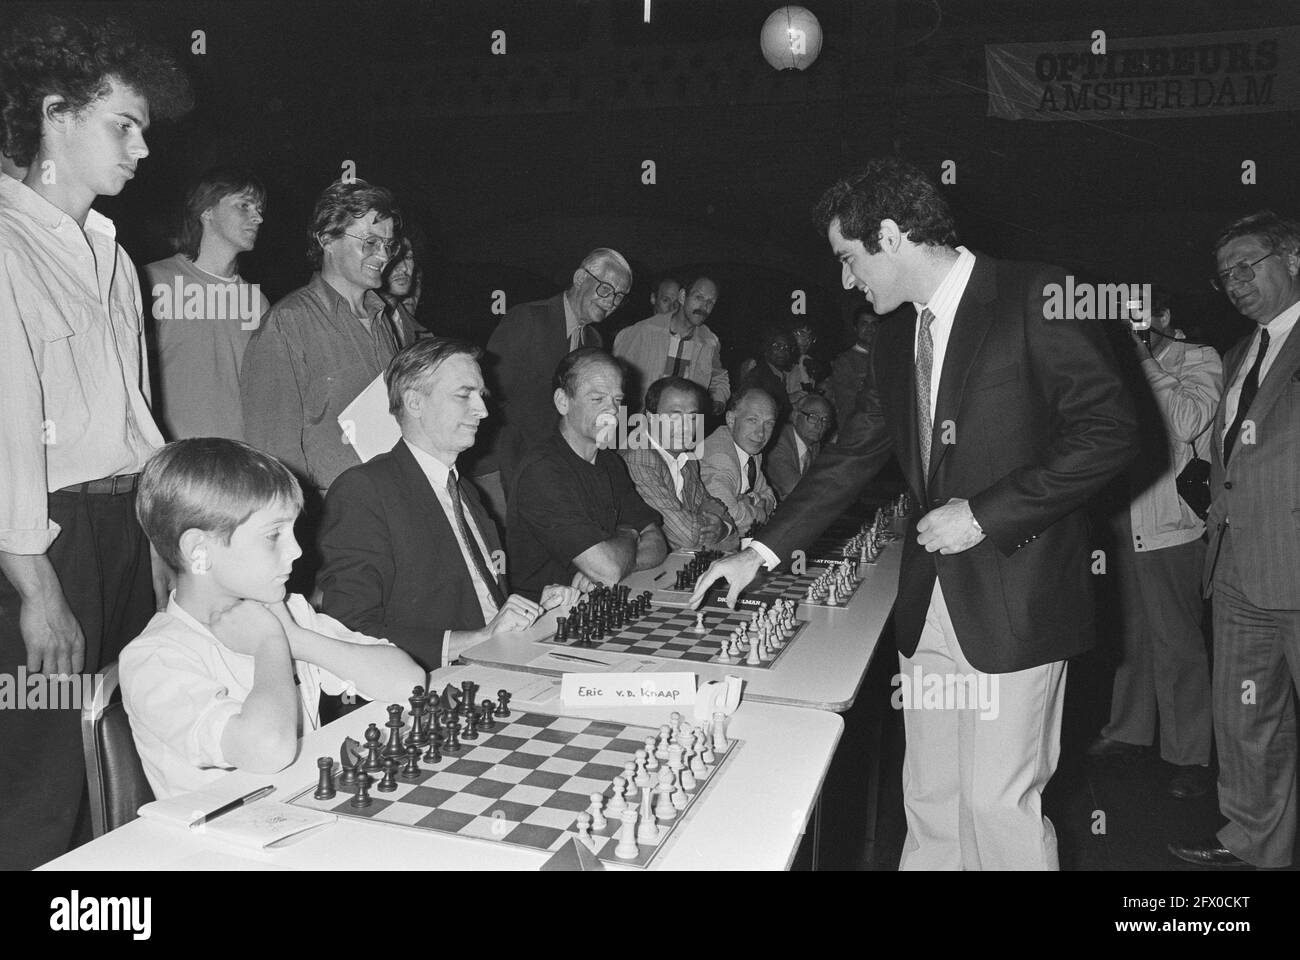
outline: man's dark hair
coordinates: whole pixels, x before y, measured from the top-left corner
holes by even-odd
[[[869,254],[879,253],[879,225],[884,218],[894,220],[912,243],[937,246],[953,246],[956,242],[956,230],[947,202],[933,182],[914,165],[899,158],[873,159],[860,171],[837,182],[827,189],[814,208],[813,220],[823,234],[834,220],[838,220],[840,233],[848,240],[860,240]]]
[[[232,167],[215,167],[203,174],[191,187],[185,199],[177,245],[179,251],[192,261],[198,258],[203,231],[202,214],[228,196],[249,193],[261,208],[265,206],[266,191],[262,181],[249,171]]]
[[[358,179],[353,182],[336,181],[324,190],[315,204],[308,232],[308,259],[313,269],[319,270],[323,262],[323,240],[341,237],[356,220],[363,218],[372,210],[376,213],[376,221],[393,220],[395,236],[401,229],[401,215],[393,195],[388,189]]]
[[[109,93],[111,80],[130,88],[148,101],[151,118],[167,120],[182,116],[194,106],[188,79],[170,54],[140,39],[131,27],[115,19],[95,21],[45,14],[26,19],[6,35],[0,47],[0,149],[19,166],[31,166],[40,148],[43,98],[52,94],[63,98],[65,105],[59,108],[76,114]]]
[[[1245,236],[1259,236],[1272,252],[1300,253],[1300,223],[1292,219],[1280,216],[1271,210],[1263,210],[1240,219],[1229,225],[1213,244],[1212,255],[1216,255],[1220,249],[1232,240]]]
[[[576,397],[578,385],[582,372],[589,366],[600,364],[608,365],[623,374],[623,368],[617,359],[601,348],[589,346],[585,346],[572,351],[562,358],[555,371],[552,382],[552,389],[562,389],[569,398]]]
[[[771,401],[779,410],[779,405],[769,392],[758,386],[750,386],[731,395],[728,400],[724,412],[733,412],[750,396],[754,394],[759,394]]]
[[[405,391],[413,389],[426,394],[437,370],[445,361],[456,355],[465,355],[478,362],[483,352],[481,348],[467,341],[441,337],[432,337],[420,340],[398,352],[389,363],[384,375],[388,393],[390,413],[400,421]]]
[[[681,377],[669,376],[656,380],[648,389],[645,397],[644,406],[645,411],[649,413],[658,413],[659,404],[664,393],[671,391],[689,394],[695,398],[697,412],[706,410],[708,405],[708,396],[703,387],[696,383]]]

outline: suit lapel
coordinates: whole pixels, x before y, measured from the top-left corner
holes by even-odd
[[[995,266],[988,258],[978,257],[957,308],[947,344],[934,411],[929,480],[936,474],[939,465],[953,444],[940,442],[945,432],[943,425],[947,422],[955,423],[973,363],[994,319],[988,305],[996,296]]]
[[[454,536],[445,513],[428,479],[404,441],[399,439],[392,452],[398,464],[401,479],[406,488],[409,502],[413,503],[430,536],[437,542],[445,542],[445,537]]]
[[[900,318],[884,325],[878,336],[877,358],[881,362],[873,365],[886,421],[894,430],[897,446],[897,457],[911,488],[924,498],[926,485],[923,481],[917,430],[916,387],[914,340],[916,319],[914,314],[905,322]]]
[[[1258,427],[1281,395],[1300,362],[1300,338],[1297,334],[1297,330],[1293,328],[1277,356],[1273,358],[1268,372],[1260,386],[1249,412],[1249,417]]]

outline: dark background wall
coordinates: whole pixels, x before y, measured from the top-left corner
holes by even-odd
[[[637,290],[608,323],[614,328],[644,317],[650,281],[662,271],[708,266],[723,283],[714,323],[734,359],[763,321],[788,317],[791,290],[804,289],[824,340],[837,341],[856,297],[840,290],[838,269],[807,213],[822,188],[868,156],[898,152],[937,174],[945,159],[957,162],[958,182],[945,188],[957,214],[963,243],[994,255],[1055,261],[1081,274],[1115,282],[1163,282],[1179,295],[1178,314],[1223,346],[1246,328],[1208,288],[1209,243],[1228,220],[1266,206],[1300,216],[1295,166],[1300,136],[1295,112],[1156,121],[1011,122],[987,117],[983,44],[1079,38],[1103,28],[1111,38],[1253,29],[1300,23],[1295,0],[983,0],[805,0],[826,31],[822,57],[806,73],[776,73],[760,57],[758,30],[776,0],[653,0],[652,24],[642,23],[642,0],[380,0],[376,2],[39,3],[41,9],[116,13],[141,24],[178,53],[195,82],[198,107],[185,121],[151,130],[152,155],[122,197],[100,201],[139,264],[164,255],[167,219],[188,178],[219,161],[252,166],[270,185],[269,219],[244,272],[277,296],[305,280],[305,223],[315,196],[351,159],[359,176],[394,188],[409,216],[428,232],[435,252],[431,291],[444,327],[485,339],[493,324],[491,291],[504,288],[510,301],[550,294],[566,281],[583,252],[599,244],[620,248],[637,268]],[[1259,185],[1239,183],[1244,159],[1258,164]],[[34,4],[5,0],[0,18],[11,19]],[[506,31],[507,55],[491,55],[491,32]],[[205,31],[206,54],[190,53],[193,30]],[[657,184],[640,183],[644,160],[656,163]]]

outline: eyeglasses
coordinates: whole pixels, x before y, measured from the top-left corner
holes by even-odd
[[[1273,251],[1250,263],[1238,263],[1229,269],[1218,274],[1210,283],[1215,291],[1225,292],[1229,282],[1245,283],[1254,280],[1256,275],[1253,267],[1268,258],[1275,255],[1277,251]]]
[[[362,251],[365,256],[372,256],[377,250],[382,249],[386,257],[392,257],[401,247],[401,240],[384,238],[376,236],[360,236],[344,232],[344,235],[362,241]]]
[[[619,306],[625,297],[628,291],[618,292],[615,286],[603,281],[589,270],[584,267],[583,271],[597,281],[596,296],[600,299],[610,299],[615,307]]]
[[[830,422],[830,418],[827,416],[813,414],[801,411],[801,415],[814,424],[820,425],[824,425]]]

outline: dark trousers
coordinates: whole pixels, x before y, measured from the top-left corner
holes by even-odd
[[[1245,595],[1232,551],[1232,533],[1224,531],[1213,578],[1214,670],[1213,683],[1214,729],[1220,769],[1218,784],[1220,811],[1230,821],[1217,833],[1221,843],[1240,858],[1261,868],[1285,867],[1291,864],[1297,824],[1297,720],[1293,697],[1300,680],[1300,610],[1269,610],[1253,605]]]
[[[149,545],[134,515],[134,493],[103,495],[54,493],[49,496],[49,514],[62,529],[47,554],[85,638],[84,675],[94,675],[116,660],[122,647],[141,632],[154,612]],[[87,787],[81,741],[79,703],[60,709],[0,709],[0,869],[29,869],[53,859],[70,849]],[[20,600],[9,582],[0,575],[0,671],[15,678],[28,660],[19,626]]]
[[[1201,625],[1202,613],[1201,578],[1206,548],[1201,540],[1144,552],[1135,551],[1125,522],[1124,537],[1113,554],[1112,572],[1117,576],[1123,617],[1122,632],[1123,659],[1114,677],[1110,721],[1101,734],[1110,739],[1146,746],[1153,744],[1158,716],[1162,759],[1177,765],[1208,765],[1212,731],[1209,665]]]

